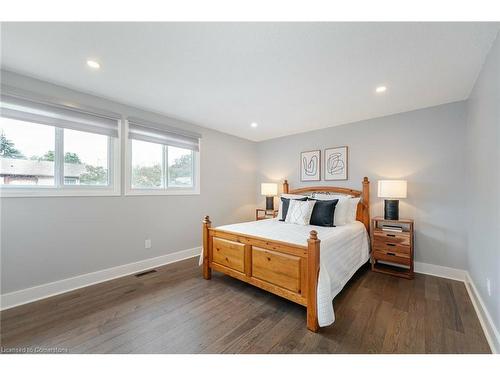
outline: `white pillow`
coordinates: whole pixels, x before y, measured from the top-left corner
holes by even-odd
[[[286,198],[291,200],[294,199],[300,199],[305,197],[307,196],[295,194],[281,194],[279,202],[279,207],[278,214],[277,216],[278,220],[282,220],[286,219],[282,217],[283,215],[282,204],[281,197]]]
[[[287,223],[303,225],[309,225],[315,203],[315,201],[313,200],[306,201],[290,200],[290,203],[285,221]]]
[[[324,194],[323,194],[314,194],[314,198],[318,200],[329,200],[338,199],[338,202],[335,207],[334,214],[334,225],[337,226],[344,225],[348,223],[347,219],[349,211],[350,206],[349,201],[352,197],[349,195]]]
[[[348,206],[346,218],[346,224],[355,222],[356,220],[357,207],[360,200],[359,196],[358,198],[352,198],[348,199]]]

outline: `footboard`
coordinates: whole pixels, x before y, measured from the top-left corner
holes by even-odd
[[[210,227],[211,223],[207,215],[203,222],[203,275],[204,279],[210,279],[212,270],[218,271],[300,304],[307,307],[307,328],[315,332],[319,329],[317,315],[317,285],[319,272],[320,244],[316,231],[311,231],[307,246],[303,246],[225,231]]]

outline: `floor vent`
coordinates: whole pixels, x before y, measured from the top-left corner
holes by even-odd
[[[139,278],[145,276],[149,274],[155,273],[158,272],[154,269],[152,270],[145,271],[134,275],[136,276],[134,277],[138,277]]]

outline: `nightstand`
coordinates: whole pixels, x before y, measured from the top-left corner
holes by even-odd
[[[261,220],[273,218],[277,217],[278,211],[279,210],[269,210],[257,208],[256,211],[256,220]]]
[[[381,217],[376,217],[372,219],[371,228],[371,267],[372,271],[378,272],[411,279],[414,277],[414,221],[410,219],[392,220],[386,220]],[[397,230],[401,227],[401,231]]]

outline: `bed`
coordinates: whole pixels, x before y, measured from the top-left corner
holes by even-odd
[[[203,277],[209,281],[212,270],[221,272],[304,306],[307,310],[307,328],[316,333],[319,328],[332,324],[335,319],[332,301],[352,276],[369,258],[369,233],[370,229],[369,206],[369,182],[366,176],[362,182],[362,190],[357,190],[330,186],[310,187],[291,190],[286,179],[283,185],[283,194],[293,194],[310,195],[314,193],[327,193],[342,194],[360,198],[356,212],[356,222],[336,227],[326,227],[290,224],[274,219],[227,225],[213,228],[207,215],[203,221],[203,244],[202,263]]]

